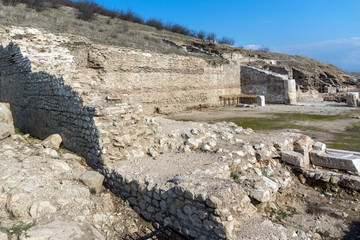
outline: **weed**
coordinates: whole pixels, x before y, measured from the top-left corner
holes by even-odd
[[[298,193],[297,195],[296,193],[296,197],[303,202],[306,202],[308,199],[308,197],[303,194]]]
[[[239,178],[240,177],[239,174],[235,173],[232,172],[230,176],[234,181],[237,181]]]
[[[29,237],[26,233],[31,227],[35,226],[35,222],[33,222],[26,224],[22,222],[18,223],[20,224],[14,225],[9,229],[4,228],[0,229],[4,231],[7,233],[8,237],[12,239],[12,236],[15,235],[17,240],[20,240],[20,236],[24,233],[26,238]]]
[[[271,208],[269,208],[269,207],[265,209],[265,213],[272,219],[276,221],[280,221],[287,218],[287,217],[291,217],[298,213],[297,212],[296,208],[288,206],[284,208],[283,208],[278,205],[277,204],[277,209]]]
[[[96,195],[97,192],[95,188],[90,188],[89,190],[91,195]]]

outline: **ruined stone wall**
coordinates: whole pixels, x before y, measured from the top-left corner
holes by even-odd
[[[264,70],[246,66],[241,66],[241,79],[242,93],[248,94],[259,95],[264,95],[266,103],[271,103],[292,104],[296,103],[296,87],[295,80],[288,78],[282,75],[272,73]]]
[[[93,45],[88,51],[88,55],[74,54],[76,63],[77,61],[80,67],[89,69],[88,73],[98,80],[98,89],[110,95],[120,97],[126,102],[137,102],[143,105],[145,112],[154,112],[157,107],[164,109],[164,112],[181,110],[191,107],[202,105],[219,105],[219,95],[240,93],[240,70],[239,63],[235,61],[226,64],[213,66],[203,59],[195,57],[155,53],[140,50],[111,47],[99,45]],[[79,48],[75,51],[79,52]]]
[[[136,179],[122,169],[106,169],[106,184],[111,190],[111,191],[124,197],[134,209],[137,212],[146,220],[158,223],[164,226],[168,226],[174,229],[180,233],[190,238],[203,240],[208,239],[232,239],[234,227],[236,223],[235,216],[246,213],[251,206],[250,199],[244,192],[239,185],[230,180],[230,172],[227,163],[207,171],[194,174],[189,178],[183,179],[173,187],[173,184],[164,185],[157,182],[153,182],[151,178],[143,179],[140,175]],[[202,188],[198,189],[197,183],[200,179],[203,183]],[[227,175],[225,179],[224,174]]]
[[[22,131],[37,137],[43,139],[52,134],[57,133],[61,134],[65,147],[87,158],[94,159],[100,157],[100,151],[98,139],[99,133],[96,128],[93,118],[95,109],[91,107],[84,106],[82,101],[77,92],[73,91],[70,87],[64,84],[63,79],[43,72],[31,72],[31,65],[27,58],[23,57],[18,46],[11,43],[5,47],[0,46],[0,101],[9,102],[14,120],[14,125]]]

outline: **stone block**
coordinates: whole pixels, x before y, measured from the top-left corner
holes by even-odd
[[[9,108],[9,104],[4,103],[0,103],[0,122],[7,123],[12,125],[13,123],[12,113],[11,112]]]
[[[346,151],[336,154],[335,153],[331,154],[326,152],[323,152],[318,150],[310,151],[310,155],[311,163],[315,165],[329,168],[343,170],[358,173],[360,172],[360,156],[355,155],[351,154],[346,154]]]
[[[260,202],[269,202],[271,199],[271,193],[269,189],[257,188],[259,189],[253,189],[250,194],[250,198],[251,197],[255,199]]]
[[[313,146],[313,150],[321,151],[325,151],[326,149],[326,144],[325,144],[321,142],[316,142]]]
[[[265,96],[258,96],[257,99],[257,105],[260,107],[264,107],[265,105]]]
[[[10,136],[14,131],[13,127],[11,125],[4,123],[0,122],[0,140],[2,140]]]
[[[53,134],[49,136],[45,139],[45,140],[41,142],[41,146],[42,145],[46,148],[58,149],[59,148],[62,141],[62,137],[58,134]]]
[[[283,151],[281,154],[281,160],[292,165],[302,167],[308,167],[309,163],[309,157],[305,156],[305,155],[298,152],[287,150],[289,151]]]
[[[81,175],[79,179],[90,189],[95,189],[97,194],[98,193],[99,193],[102,187],[104,179],[104,176],[97,172],[93,171],[87,171]]]
[[[357,105],[357,101],[359,98],[359,93],[357,92],[349,92],[346,94],[347,106],[352,107],[356,107]]]

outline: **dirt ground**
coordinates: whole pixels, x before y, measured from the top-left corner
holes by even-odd
[[[302,114],[332,116],[339,116],[339,119],[320,119],[315,121],[303,119],[293,119],[291,124],[301,126],[303,127],[301,129],[295,130],[309,136],[318,141],[329,143],[336,140],[336,135],[344,133],[346,129],[357,123],[360,123],[360,109],[358,108],[347,107],[344,104],[332,102],[323,102],[321,103],[299,103],[295,105],[269,104],[264,107],[238,107],[234,106],[226,107],[217,107],[175,114],[169,116],[169,118],[176,120],[210,122],[222,121],[231,119],[254,118],[271,118],[276,116],[276,114],[294,114],[292,113]],[[258,133],[274,133],[281,131],[288,130],[292,131],[292,129],[270,129],[254,130]],[[360,151],[356,147],[352,149],[345,146],[343,149],[348,150]],[[342,146],[338,146],[338,148],[342,148]]]

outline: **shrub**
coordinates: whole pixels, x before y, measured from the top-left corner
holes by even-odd
[[[224,37],[220,39],[219,38],[218,43],[222,44],[233,45],[234,45],[235,42],[234,39],[226,37]]]
[[[92,20],[97,12],[98,5],[95,2],[86,0],[85,1],[81,1],[76,4],[79,11],[78,18],[87,21]]]
[[[201,30],[197,33],[197,37],[200,39],[203,39],[207,36],[206,35],[205,31]]]
[[[146,21],[146,25],[154,27],[158,30],[162,30],[164,27],[164,26],[161,20],[155,19],[156,18],[152,18]]]
[[[188,35],[190,34],[190,30],[189,29],[178,24],[173,24],[175,25],[171,25],[170,30],[171,31],[175,33],[183,34],[184,35]]]
[[[216,38],[216,34],[214,33],[208,33],[206,39],[209,40],[215,40]]]
[[[137,14],[135,13],[130,9],[129,8],[126,12],[122,11],[121,10],[117,17],[123,20],[132,22],[142,24],[144,24],[144,20]]]
[[[8,6],[16,6],[19,2],[19,0],[2,0],[3,5]]]

